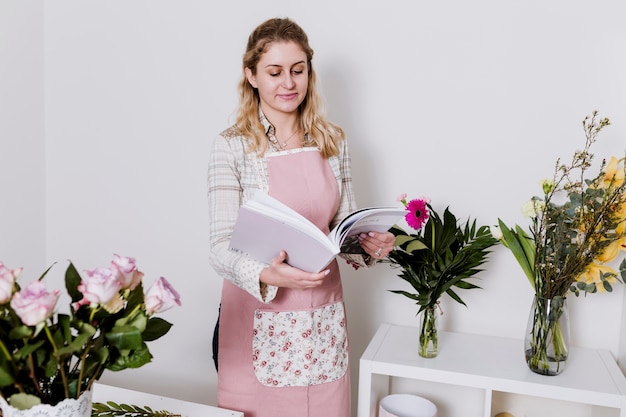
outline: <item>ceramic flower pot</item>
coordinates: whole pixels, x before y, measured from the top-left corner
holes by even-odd
[[[66,399],[53,406],[48,404],[40,404],[25,410],[18,410],[7,403],[3,397],[0,397],[0,409],[2,412],[2,417],[90,417],[92,410],[92,390],[84,392],[78,399]]]
[[[533,372],[544,375],[558,375],[565,369],[569,348],[569,316],[565,297],[556,297],[549,299],[535,296],[529,317],[525,339],[525,356],[528,366]]]
[[[437,417],[437,408],[434,403],[427,399],[419,396],[407,394],[393,394],[385,397],[381,400],[379,408],[379,417]]]

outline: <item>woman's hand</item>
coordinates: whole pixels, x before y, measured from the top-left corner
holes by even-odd
[[[317,273],[313,273],[307,272],[289,265],[285,262],[287,255],[285,251],[281,251],[277,256],[273,258],[269,266],[261,271],[260,277],[260,281],[268,285],[297,289],[304,289],[313,288],[321,285],[330,272],[329,268]]]
[[[393,250],[395,242],[395,236],[390,232],[381,233],[373,232],[368,232],[367,234],[363,233],[359,235],[359,241],[363,249],[371,256],[376,259],[380,259],[384,258]]]

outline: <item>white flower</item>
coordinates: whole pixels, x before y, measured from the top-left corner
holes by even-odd
[[[502,240],[503,236],[503,235],[502,231],[498,225],[493,225],[488,228],[490,228],[490,232],[493,237],[498,240]]]
[[[522,214],[527,217],[536,218],[541,211],[545,208],[545,202],[541,200],[532,199],[525,203],[522,207]]]

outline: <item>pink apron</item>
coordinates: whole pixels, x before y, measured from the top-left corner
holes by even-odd
[[[218,384],[218,406],[244,412],[246,417],[350,417],[350,391],[347,328],[341,281],[337,262],[333,261],[329,266],[331,273],[320,287],[304,290],[280,288],[273,302],[262,303],[227,280],[224,280],[220,318],[218,361],[219,365]],[[325,232],[329,233],[329,225],[339,206],[339,195],[336,180],[328,163],[318,152],[307,149],[296,153],[284,153],[268,156],[269,193],[306,217]]]

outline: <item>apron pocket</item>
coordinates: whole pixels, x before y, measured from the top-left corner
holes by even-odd
[[[312,310],[285,312],[255,310],[252,345],[253,353],[253,364],[256,377],[261,384],[271,387],[309,386],[336,381],[344,376],[348,367],[348,347],[345,312],[343,301]]]

